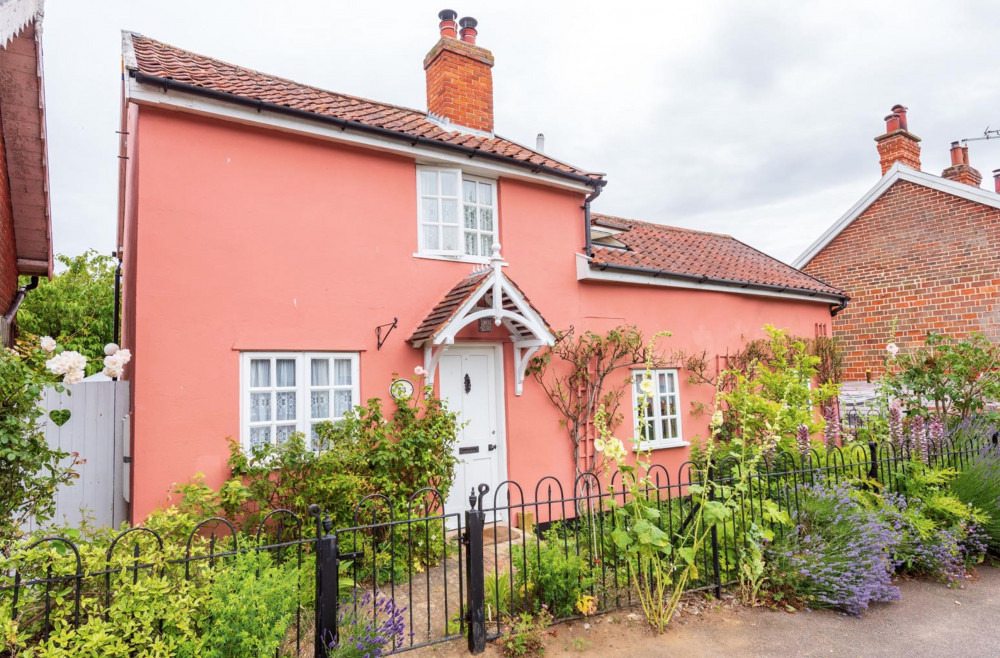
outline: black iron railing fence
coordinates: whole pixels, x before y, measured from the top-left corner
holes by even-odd
[[[626,608],[633,603],[636,576],[611,539],[610,500],[626,501],[629,496],[618,473],[607,479],[586,472],[570,484],[547,476],[526,492],[517,482],[505,481],[492,492],[485,484],[470,493],[470,508],[463,514],[443,514],[443,495],[431,489],[415,493],[405,510],[394,510],[386,497],[372,494],[356,506],[353,527],[335,529],[315,505],[308,520],[288,510],[271,511],[252,532],[238,532],[228,520],[210,517],[193,528],[179,554],[164,560],[164,538],[150,528],[130,528],[116,535],[105,552],[104,569],[84,570],[80,547],[65,537],[45,537],[19,551],[49,547],[56,556],[40,574],[15,567],[0,575],[0,612],[33,627],[41,641],[58,625],[85,625],[92,614],[108,614],[121,579],[137,580],[156,572],[180,579],[211,577],[212,571],[239,552],[269,551],[278,563],[294,561],[301,597],[279,655],[324,656],[332,638],[348,636],[356,624],[377,626],[387,614],[399,614],[406,632],[391,638],[387,650],[397,652],[467,636],[471,652],[481,652],[487,639],[501,634],[503,616],[547,604],[558,618]],[[712,590],[716,595],[736,580],[742,531],[752,521],[779,534],[785,528],[769,519],[768,510],[798,511],[800,487],[822,482],[870,480],[891,491],[898,491],[901,471],[918,463],[963,468],[998,440],[994,429],[981,424],[961,426],[938,444],[902,441],[898,444],[855,443],[820,453],[779,453],[750,475],[749,497],[733,506],[733,515],[716,528],[697,555],[698,573],[687,588]],[[663,467],[653,467],[647,497],[659,503],[658,527],[672,537],[679,536],[694,507],[688,491],[700,472],[688,461],[673,476]],[[739,477],[739,461],[726,457],[712,467],[711,479],[725,486]],[[103,606],[80,608],[86,598],[103,600]],[[575,581],[576,592],[565,591]]]

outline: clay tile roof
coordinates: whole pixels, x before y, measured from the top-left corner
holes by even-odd
[[[844,292],[755,249],[728,235],[681,228],[593,213],[591,223],[626,227],[630,230],[614,235],[615,239],[626,245],[628,249],[612,248],[594,244],[591,267],[599,270],[603,264],[623,265],[701,277],[758,285],[783,287],[847,298]]]
[[[417,345],[433,337],[453,319],[463,304],[479,291],[491,274],[492,269],[485,269],[471,273],[456,284],[432,310],[424,319],[408,340],[412,344]],[[520,287],[511,279],[503,275],[506,281],[510,283],[532,309],[546,330],[551,334],[555,333],[549,324],[533,305]],[[506,310],[516,311],[516,307],[513,302],[505,298],[503,305]]]
[[[601,179],[604,175],[586,171],[551,158],[507,139],[447,130],[429,119],[426,112],[325,90],[231,64],[195,53],[137,34],[130,34],[135,62],[134,69],[143,74],[296,109],[394,131],[403,135],[427,138],[449,144],[467,147],[571,174]]]

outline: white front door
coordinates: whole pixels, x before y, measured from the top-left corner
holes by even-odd
[[[482,483],[489,485],[490,491],[483,501],[484,508],[492,506],[493,494],[506,470],[503,463],[505,449],[502,425],[503,393],[500,378],[501,372],[497,349],[493,346],[451,346],[441,356],[438,367],[441,396],[447,403],[448,409],[458,414],[458,420],[465,425],[459,432],[455,449],[458,459],[454,482],[445,507],[447,514],[460,513],[469,508],[469,492]]]

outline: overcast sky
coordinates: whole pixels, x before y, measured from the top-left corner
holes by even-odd
[[[422,58],[437,39],[437,12],[446,6],[479,20],[479,44],[495,53],[494,84],[497,134],[529,145],[543,131],[549,155],[608,175],[609,185],[594,207],[601,212],[729,234],[789,262],[879,180],[874,137],[884,131],[883,117],[895,102],[909,106],[909,129],[922,138],[922,169],[938,175],[947,164],[950,141],[980,135],[988,125],[1000,129],[1000,85],[997,78],[998,7],[991,1],[706,2],[460,1],[309,2],[173,0],[169,2],[47,0],[44,37],[51,199],[56,253],[77,254],[88,248],[113,251],[117,205],[117,138],[120,92],[120,29],[130,29],[186,49],[328,89],[421,109],[426,107]],[[1000,167],[1000,139],[970,144],[970,159],[992,190],[991,170]]]

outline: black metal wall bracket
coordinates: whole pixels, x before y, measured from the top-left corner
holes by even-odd
[[[377,350],[380,350],[388,337],[391,333],[398,325],[398,318],[394,317],[392,322],[377,326],[376,330],[377,336]],[[384,334],[382,330],[388,328]]]

